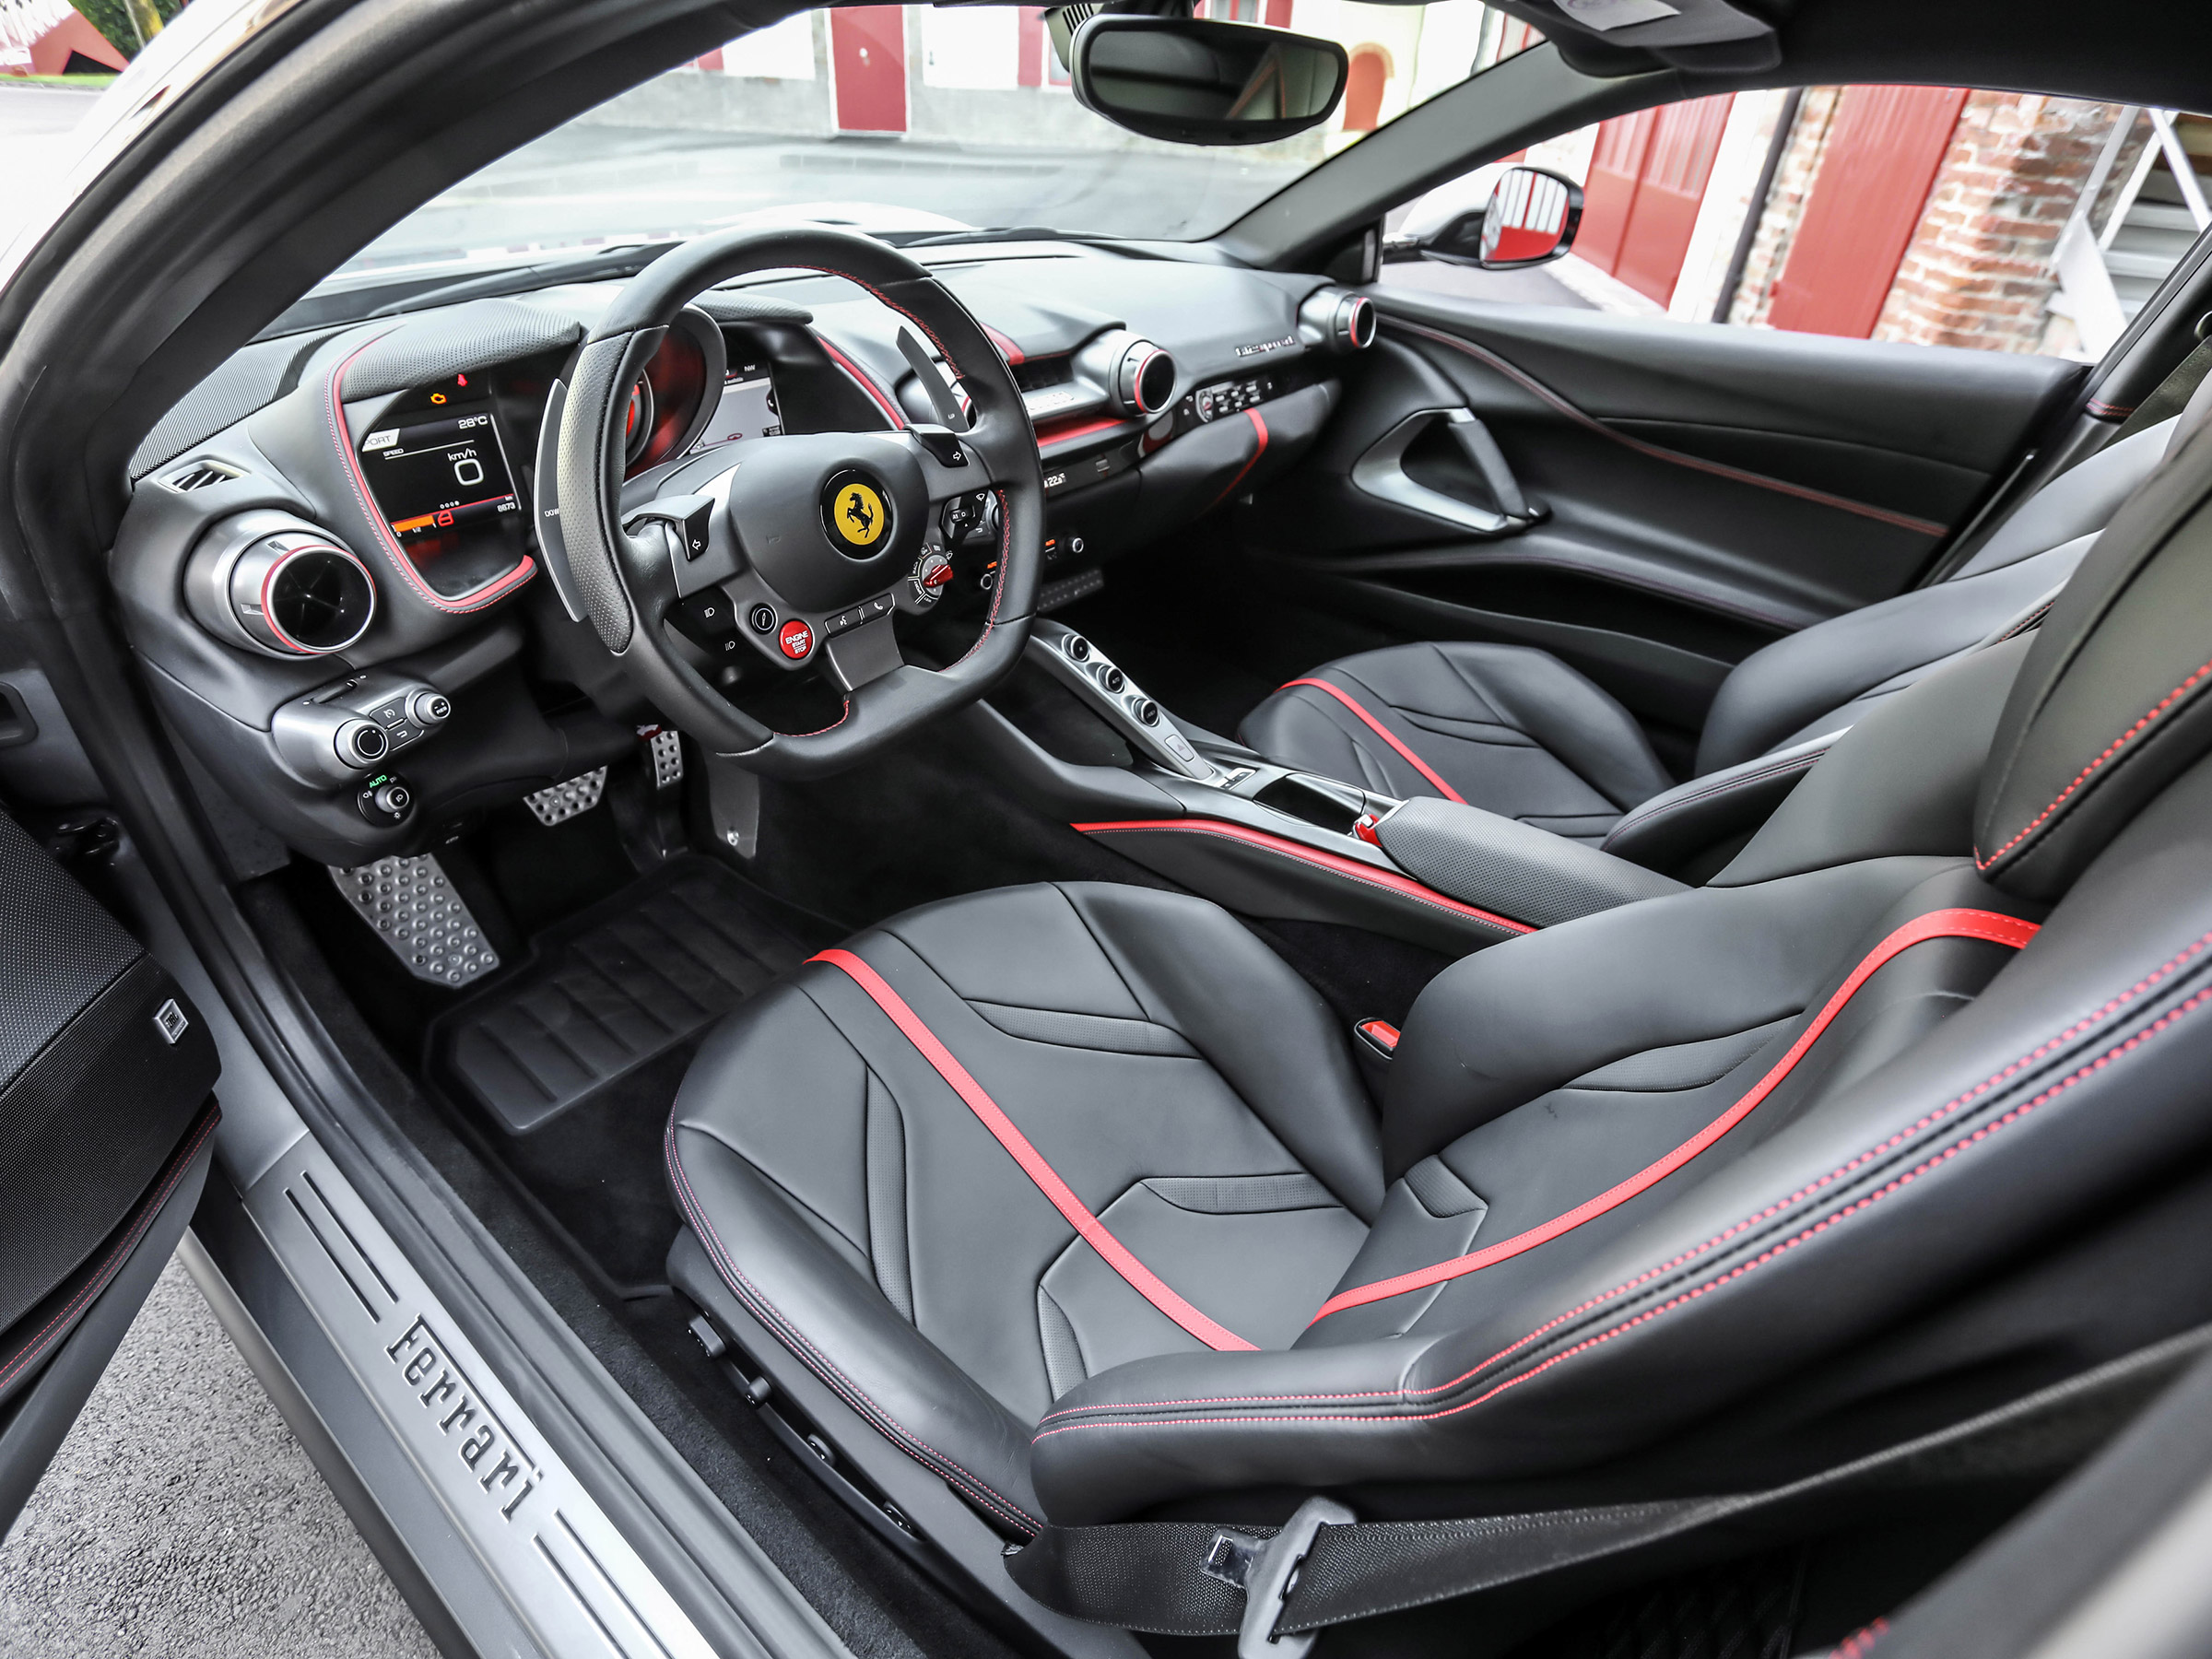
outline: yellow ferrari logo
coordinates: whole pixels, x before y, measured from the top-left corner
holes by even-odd
[[[851,546],[865,547],[873,545],[884,533],[888,518],[884,504],[876,490],[865,484],[848,483],[839,489],[834,508],[834,522],[841,535]]]

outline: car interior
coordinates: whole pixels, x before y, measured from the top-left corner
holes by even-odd
[[[1545,0],[1500,0],[1540,41],[1435,95],[1201,240],[843,229],[830,218],[546,253],[467,275],[337,265],[375,229],[591,103],[772,16],[668,9],[586,53],[580,10],[515,36],[557,57],[535,102],[454,75],[471,110],[394,134],[386,106],[325,117],[391,146],[319,205],[288,196],[194,288],[184,231],[145,232],[151,287],[86,338],[81,418],[44,423],[54,478],[16,492],[9,562],[57,596],[12,605],[0,784],[29,831],[100,898],[139,859],[349,1089],[348,1158],[403,1161],[486,1237],[742,1532],[854,1653],[1540,1655],[2023,1652],[2017,1630],[1942,1588],[2106,1442],[2212,1330],[2212,1124],[2203,1086],[2212,924],[2212,518],[2209,241],[2199,239],[2097,362],[1679,321],[1394,285],[1383,218],[1442,182],[1609,115],[1740,88],[1911,81],[2203,108],[2203,53],[2057,6],[1678,0],[1601,29]],[[1096,109],[1147,73],[1150,29],[1231,27],[1112,6],[1052,37]],[[167,1102],[83,1255],[206,1137],[205,1081]],[[53,299],[11,322],[18,354],[90,313]],[[197,1226],[241,1226],[240,1172],[218,1163]],[[1152,110],[1130,130],[1188,143],[1220,135]],[[131,994],[151,1008],[181,993],[145,964]],[[1262,137],[1308,123],[1288,83]],[[7,382],[25,430],[52,385]]]

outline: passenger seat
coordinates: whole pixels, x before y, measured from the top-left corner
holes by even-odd
[[[1630,712],[1583,674],[1539,648],[1470,641],[1409,643],[1340,658],[1285,685],[1247,715],[1239,733],[1244,744],[1273,761],[1402,799],[1429,796],[1464,802],[1665,869],[1711,839],[1717,795],[1741,790],[1761,818],[1832,736],[1877,703],[1947,662],[2031,623],[2066,581],[2117,508],[2171,450],[2212,416],[2211,381],[2177,418],[2113,443],[2044,485],[2018,509],[1971,559],[1947,580],[1808,627],[1747,657],[1724,679],[1701,731],[1693,781],[1677,785]]]

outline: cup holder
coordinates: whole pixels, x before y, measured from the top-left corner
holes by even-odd
[[[1300,775],[1290,774],[1271,781],[1251,797],[1258,803],[1330,831],[1348,835],[1366,809],[1364,802],[1355,804]]]

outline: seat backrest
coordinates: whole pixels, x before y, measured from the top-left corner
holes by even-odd
[[[1724,681],[1707,717],[1696,759],[1700,776],[1848,724],[1937,665],[1986,642],[2062,587],[2118,508],[2168,453],[2178,434],[2193,431],[2212,411],[2212,395],[2177,418],[2112,444],[2047,483],[2018,507],[1971,559],[1946,581],[1831,618],[1778,641],[1742,661]]]
[[[1990,739],[1971,799],[1973,853],[1863,840],[1841,864],[1738,868],[1726,882],[1585,917],[1465,959],[1432,981],[1404,1024],[1381,1127],[1391,1191],[1367,1243],[1314,1324],[1288,1353],[1164,1356],[1102,1373],[1066,1396],[1035,1445],[1037,1487],[1055,1519],[1106,1518],[1192,1494],[1262,1488],[1357,1490],[1365,1513],[1450,1512],[1753,1488],[1959,1418],[2212,1318],[2212,437],[2199,433],[2124,505],[2041,629],[1907,694],[1915,705],[1955,696]],[[1968,796],[1948,782],[1904,816],[1920,834],[1963,838]],[[1901,699],[1897,714],[1852,734],[1861,759],[1884,730],[1914,735]]]

